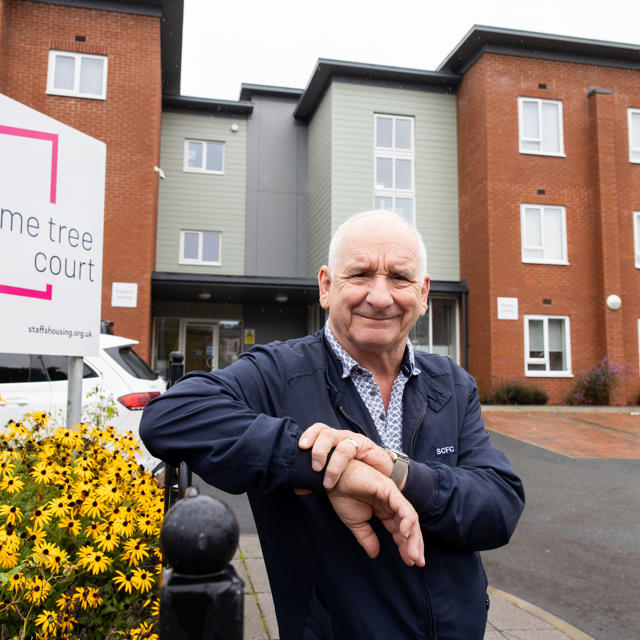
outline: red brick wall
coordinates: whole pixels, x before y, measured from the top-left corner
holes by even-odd
[[[458,116],[460,176],[460,217],[461,275],[469,281],[469,367],[485,393],[496,380],[524,379],[524,314],[565,315],[570,316],[572,373],[588,370],[607,354],[628,370],[616,402],[635,402],[639,393],[637,320],[640,316],[640,272],[634,265],[632,212],[640,209],[640,166],[628,161],[627,107],[640,107],[640,71],[485,53],[465,75],[459,91]],[[520,203],[566,206],[568,266],[525,264],[521,261]],[[519,154],[517,97],[522,96],[562,100],[565,158]],[[527,382],[546,388],[552,403],[562,403],[575,383],[575,378],[526,378]],[[518,297],[520,318],[516,321],[498,320],[496,297]],[[605,298],[615,292],[624,300],[618,312],[606,310]],[[612,95],[597,94],[587,99],[587,89],[611,89]],[[543,299],[552,299],[552,305],[543,304]]]
[[[115,333],[140,340],[139,353],[148,359],[151,345],[151,301],[150,278],[155,262],[157,191],[158,176],[152,169],[158,163],[160,146],[161,102],[160,18],[15,0],[0,0],[2,73],[0,77],[0,92],[106,143],[107,152],[103,274],[102,318],[115,321]],[[48,58],[50,48],[108,55],[107,97],[105,101],[46,95]],[[138,308],[111,308],[111,287],[114,282],[138,282]],[[86,42],[75,42],[76,35],[84,35]]]

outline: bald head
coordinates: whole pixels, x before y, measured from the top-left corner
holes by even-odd
[[[425,245],[421,235],[416,229],[403,218],[397,214],[393,212],[382,210],[372,210],[355,214],[338,227],[331,240],[329,248],[328,262],[329,270],[333,274],[340,257],[342,242],[345,232],[355,225],[362,225],[375,227],[377,225],[390,222],[395,225],[401,225],[407,229],[414,240],[416,245],[415,249],[418,257],[418,280],[423,281],[427,274],[427,254]]]

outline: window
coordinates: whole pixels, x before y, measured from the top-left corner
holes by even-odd
[[[564,156],[562,117],[562,102],[522,97],[518,99],[519,121],[519,149],[521,153]]]
[[[521,228],[522,262],[529,263],[567,264],[566,216],[564,207],[556,206],[546,206],[521,204]]]
[[[458,307],[456,297],[430,297],[427,313],[418,319],[417,323],[410,332],[410,339],[416,349],[449,357],[458,363],[459,344]]]
[[[413,118],[375,114],[374,119],[374,208],[394,211],[413,224],[415,215],[414,167]]]
[[[199,231],[181,231],[180,240],[180,264],[221,265],[221,232]]]
[[[185,140],[184,163],[184,171],[217,174],[224,174],[224,143],[220,142],[191,140]]]
[[[640,211],[636,211],[633,215],[634,227],[634,235],[635,257],[635,267],[640,269]]]
[[[640,163],[640,109],[628,109],[628,116],[629,138],[629,148],[630,162],[636,163]]]
[[[83,54],[63,51],[50,51],[47,85],[47,93],[52,94],[97,99],[106,99],[107,68],[107,57],[103,56]]]
[[[554,377],[567,377],[571,375],[569,327],[569,318],[561,316],[538,316],[530,315],[524,317],[525,329],[525,376]]]

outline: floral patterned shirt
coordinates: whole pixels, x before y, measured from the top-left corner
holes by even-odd
[[[420,369],[415,366],[414,348],[407,337],[407,347],[401,368],[394,382],[387,412],[385,412],[381,394],[372,373],[357,363],[339,343],[326,322],[324,332],[329,344],[341,363],[343,368],[342,378],[351,378],[353,383],[372,418],[383,444],[388,447],[398,450],[402,450],[402,428],[403,410],[402,403],[404,388],[409,377],[420,374]]]

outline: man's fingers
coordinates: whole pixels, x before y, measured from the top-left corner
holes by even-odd
[[[312,447],[315,442],[317,437],[319,433],[326,429],[330,429],[330,427],[323,423],[314,423],[303,432],[299,440],[299,447],[303,449],[307,449]]]
[[[334,487],[349,462],[357,455],[360,445],[354,438],[347,437],[336,445],[330,460],[325,470],[323,484],[326,489],[330,489]]]
[[[375,558],[379,553],[380,547],[378,538],[374,531],[368,522],[362,522],[364,523],[352,524],[345,523],[370,558]]]

